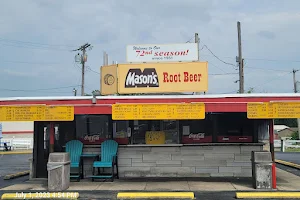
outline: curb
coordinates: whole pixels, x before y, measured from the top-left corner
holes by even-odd
[[[145,199],[152,198],[158,199],[160,198],[167,199],[165,198],[180,199],[194,199],[194,192],[121,192],[117,194],[117,199],[142,199],[147,198]]]
[[[27,170],[27,171],[18,172],[13,174],[5,175],[3,179],[6,180],[8,180],[20,177],[22,176],[29,175],[30,171],[31,170]]]
[[[20,154],[32,154],[32,153],[31,149],[30,151],[8,151],[0,152],[0,155],[5,155]]]
[[[236,192],[236,197],[237,199],[252,198],[286,198],[300,198],[300,192]]]
[[[1,199],[5,200],[10,199],[78,199],[79,197],[79,193],[77,192],[44,192],[28,193],[19,192],[15,193],[4,193],[1,197]]]
[[[275,159],[275,161],[276,163],[284,165],[298,169],[300,169],[300,165],[293,163],[281,160],[279,160]]]

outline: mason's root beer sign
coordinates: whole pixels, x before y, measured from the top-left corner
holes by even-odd
[[[159,63],[153,64],[149,63],[145,64],[118,64],[118,93],[122,94],[137,93],[149,93],[192,92],[200,92],[207,91],[208,87],[208,62],[191,62],[189,63]]]
[[[143,71],[139,68],[135,68],[137,69],[129,69],[129,70],[126,77],[125,84],[124,88],[146,87],[159,87],[158,76],[156,71],[155,68],[145,68]]]

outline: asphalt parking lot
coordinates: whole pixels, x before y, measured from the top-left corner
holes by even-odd
[[[8,155],[0,155],[0,164],[1,162],[0,171],[0,188],[2,188],[11,185],[23,182],[27,180],[28,180],[28,176],[26,176],[10,180],[3,180],[3,177],[6,175],[28,170],[30,168],[28,159],[32,157],[32,155],[30,154],[19,154],[21,155],[15,154],[12,154]]]
[[[275,158],[281,160],[288,161],[286,162],[291,162],[296,164],[300,164],[300,152],[275,152]]]

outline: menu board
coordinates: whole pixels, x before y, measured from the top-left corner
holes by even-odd
[[[14,105],[12,106],[0,106],[0,121],[73,121],[74,119],[74,107],[72,106],[57,106],[35,105]]]
[[[247,106],[247,118],[252,119],[266,119],[273,118],[273,110],[272,106],[268,103],[248,103]]]
[[[248,103],[247,106],[247,117],[250,119],[277,119],[300,118],[300,102],[272,102],[268,103]]]
[[[72,106],[47,106],[46,109],[45,113],[45,117],[44,121],[73,121],[74,119],[74,107]]]
[[[279,119],[288,118],[300,118],[300,102],[276,102],[278,103],[274,103],[274,118],[281,118]]]
[[[181,104],[112,104],[112,119],[115,120],[169,120],[173,119],[174,120],[179,119],[177,120],[184,119],[205,119],[205,103],[183,103]]]
[[[43,105],[35,105],[33,106],[0,106],[0,121],[37,121],[45,117],[45,106]]]

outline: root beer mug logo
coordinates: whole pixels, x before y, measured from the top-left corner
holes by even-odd
[[[118,64],[118,93],[121,94],[153,93],[162,93],[185,92],[200,92],[207,91],[208,83],[208,77],[207,62],[188,62],[190,63],[182,62],[176,63],[159,63],[129,64]]]
[[[142,71],[141,69],[137,68],[133,69],[129,69],[129,70],[126,76],[125,83],[125,88],[144,87],[159,87],[159,82],[157,73],[155,69],[156,68],[146,68]]]

